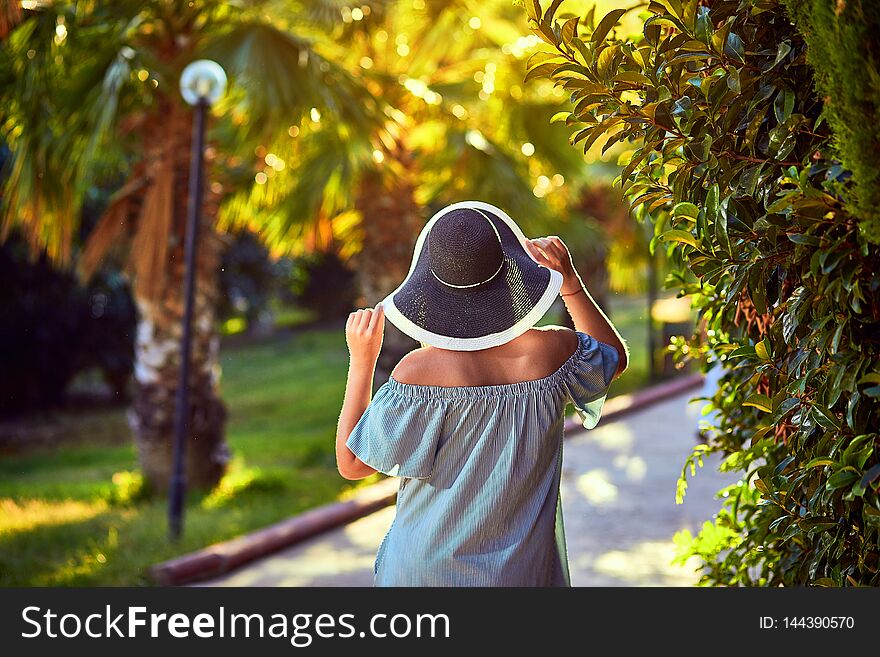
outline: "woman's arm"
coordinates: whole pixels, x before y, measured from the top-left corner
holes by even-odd
[[[541,264],[560,272],[563,276],[563,283],[560,292],[577,330],[587,334],[615,348],[619,356],[619,361],[615,379],[628,367],[628,350],[620,334],[595,302],[587,290],[573,264],[569,250],[558,236],[549,236],[526,241],[530,251]]]
[[[351,480],[362,479],[376,472],[374,468],[362,462],[346,445],[348,438],[369,405],[372,397],[372,386],[376,364],[381,347],[384,333],[384,310],[381,305],[374,309],[360,309],[350,314],[346,324],[346,338],[350,353],[350,362],[343,404],[337,427],[336,444],[336,456],[338,472],[345,478]]]

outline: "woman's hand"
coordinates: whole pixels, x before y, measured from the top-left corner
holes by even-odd
[[[566,245],[558,236],[553,235],[534,239],[526,240],[526,246],[538,263],[561,273],[563,277],[562,287],[559,293],[567,294],[578,290],[582,284],[573,264],[571,255]]]
[[[384,308],[378,303],[375,309],[360,309],[350,314],[345,327],[347,344],[350,352],[350,359],[353,364],[365,364],[371,367],[375,366],[381,349],[384,333]]]

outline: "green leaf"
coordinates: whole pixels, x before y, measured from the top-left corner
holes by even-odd
[[[754,156],[758,132],[769,110],[769,107],[765,106],[757,111],[746,129],[744,137],[745,141],[748,146],[751,155]]]
[[[724,54],[735,59],[741,63],[744,63],[744,57],[745,51],[743,41],[739,36],[732,32],[730,32],[727,37],[724,49]]]
[[[601,21],[592,34],[590,38],[591,42],[596,42],[603,41],[612,28],[616,25],[620,18],[626,13],[627,9],[615,9],[607,14]]]
[[[695,219],[699,213],[699,209],[695,204],[688,202],[680,202],[674,206],[671,212],[673,217],[685,216]],[[880,382],[880,377],[878,377],[878,382]]]
[[[616,74],[612,79],[613,81],[626,82],[647,86],[653,84],[650,78],[641,73],[633,71],[625,71]]]
[[[700,6],[697,10],[694,33],[696,38],[705,44],[709,44],[713,33],[713,28],[711,20],[709,7],[705,6]]]
[[[526,69],[528,70],[543,63],[552,62],[560,64],[564,63],[565,59],[558,53],[555,53],[543,51],[537,51],[528,58],[526,62]]]
[[[580,18],[578,15],[569,19],[563,24],[562,33],[562,39],[563,43],[568,44],[570,43],[573,37],[577,35],[577,29]]]
[[[819,517],[806,518],[799,521],[799,526],[806,531],[814,530],[825,531],[829,531],[838,527],[838,523],[832,518],[817,516]]]
[[[689,232],[682,230],[670,230],[663,233],[659,236],[660,240],[665,241],[674,241],[690,245],[696,248],[698,244],[693,235]]]
[[[756,312],[763,315],[767,312],[766,295],[766,286],[767,282],[763,268],[759,266],[753,266],[750,270],[748,284],[749,295],[755,307]]]
[[[719,187],[717,183],[714,183],[709,189],[704,205],[707,221],[711,224],[717,222],[720,208],[719,199]]]
[[[866,489],[868,485],[872,483],[880,477],[880,462],[869,469],[863,476],[860,481],[859,486]]]
[[[778,92],[774,102],[774,112],[777,122],[781,124],[787,121],[791,115],[794,105],[795,96],[793,90],[786,88]]]
[[[765,412],[770,412],[772,409],[772,402],[770,398],[762,394],[753,394],[744,401],[742,403],[743,406],[751,406],[759,409]]]
[[[826,483],[826,490],[836,490],[852,484],[860,477],[857,473],[850,471],[839,471],[831,476]]]
[[[543,63],[529,70],[526,74],[523,81],[524,83],[539,77],[550,77],[554,72],[558,68],[559,64],[548,62],[547,63]]]
[[[551,118],[549,123],[564,122],[568,119],[568,117],[572,116],[572,113],[567,111],[556,112]]]

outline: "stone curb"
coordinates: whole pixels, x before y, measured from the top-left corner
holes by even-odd
[[[349,523],[395,503],[399,480],[390,476],[379,483],[359,489],[351,499],[320,506],[259,530],[152,566],[147,574],[156,584],[168,586],[178,585],[212,578],[224,574],[250,562],[293,545],[316,535]],[[607,401],[603,408],[600,424],[618,420],[628,414],[700,386],[703,380],[702,375],[694,374],[664,382],[632,394],[617,396]],[[564,426],[565,438],[585,430],[575,415],[566,419]]]

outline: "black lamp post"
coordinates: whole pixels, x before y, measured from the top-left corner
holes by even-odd
[[[225,73],[220,65],[210,60],[196,60],[184,69],[180,79],[180,90],[185,102],[195,107],[189,179],[189,197],[185,241],[184,310],[182,319],[181,356],[176,402],[175,430],[173,449],[173,469],[170,481],[169,500],[169,535],[173,541],[181,536],[186,482],[185,451],[190,416],[189,399],[189,377],[196,262],[203,191],[203,165],[205,124],[208,110],[224,93],[227,81]]]

